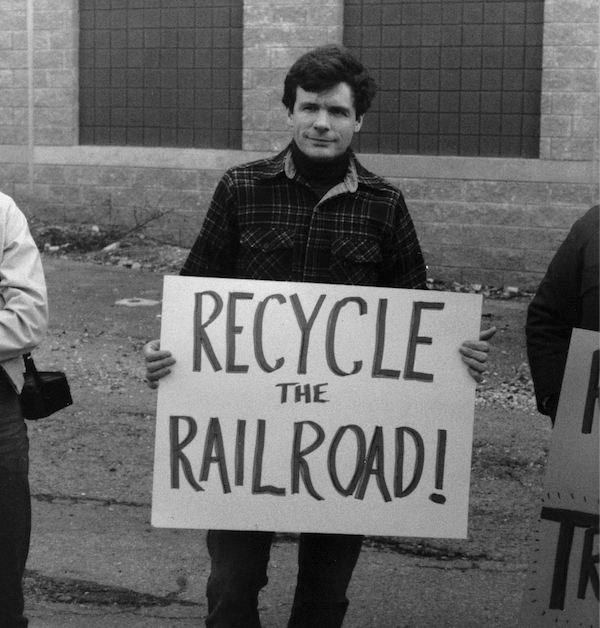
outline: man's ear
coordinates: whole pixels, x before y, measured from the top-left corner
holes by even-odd
[[[287,112],[287,125],[291,127],[292,125],[293,127],[293,113],[288,107]]]
[[[360,130],[362,126],[364,116],[361,116],[356,118],[355,126],[354,131],[356,132],[360,131]]]

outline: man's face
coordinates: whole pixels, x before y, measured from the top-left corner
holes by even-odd
[[[343,154],[349,146],[355,132],[359,131],[362,125],[362,117],[357,119],[351,87],[347,83],[342,82],[332,88],[321,92],[309,92],[298,86],[293,111],[288,111],[288,125],[293,129],[293,137],[299,149],[307,156],[317,161],[329,161]]]

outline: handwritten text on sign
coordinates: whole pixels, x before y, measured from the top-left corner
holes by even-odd
[[[165,277],[161,345],[172,352],[178,363],[159,386],[152,523],[162,527],[249,529],[425,536],[466,537],[470,463],[475,386],[457,352],[464,339],[478,337],[482,298],[475,295],[331,285],[181,277]]]
[[[536,628],[566,626],[598,627],[599,611],[598,543],[599,525],[599,427],[598,400],[600,363],[599,334],[593,331],[573,329],[544,482],[541,513],[521,607],[520,626],[524,628]]]

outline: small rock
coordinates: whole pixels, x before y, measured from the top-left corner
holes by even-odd
[[[108,253],[113,252],[119,249],[121,243],[117,241],[110,244],[106,246],[102,249],[103,252],[107,252]]]
[[[154,306],[159,304],[159,301],[152,300],[139,298],[125,298],[127,299],[122,299],[115,302],[115,305],[122,306],[132,307],[145,306]]]

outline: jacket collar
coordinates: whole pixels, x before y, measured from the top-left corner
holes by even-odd
[[[364,168],[357,159],[355,154],[351,149],[350,156],[350,163],[348,172],[342,184],[348,192],[355,193],[358,189],[359,185],[363,185],[380,190],[384,188],[381,179]],[[283,151],[266,163],[263,171],[260,176],[265,179],[272,178],[283,175],[287,176],[290,180],[296,176],[296,168],[292,158],[291,145],[288,145]]]

